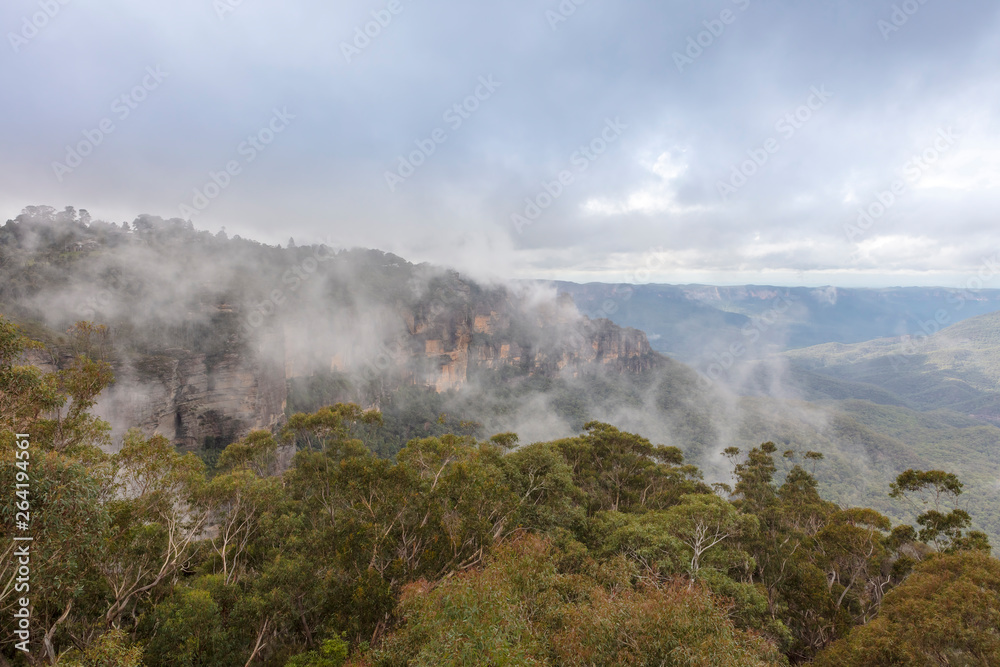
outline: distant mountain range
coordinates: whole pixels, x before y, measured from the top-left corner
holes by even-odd
[[[319,246],[282,248],[196,230],[184,221],[141,216],[127,226],[88,220],[75,212],[33,207],[0,229],[0,312],[54,352],[31,362],[58,367],[87,343],[63,333],[78,319],[109,325],[107,344],[92,350],[112,362],[118,382],[103,395],[97,410],[120,429],[134,425],[165,436],[211,461],[224,446],[250,429],[277,427],[289,414],[347,400],[381,408],[386,420],[377,444],[380,455],[392,456],[411,438],[454,432],[483,437],[511,429],[526,442],[571,436],[594,418],[680,448],[713,482],[730,480],[724,447],[748,448],[770,440],[799,457],[808,450],[825,453],[816,475],[828,496],[844,504],[875,507],[902,521],[910,516],[887,498],[889,482],[905,468],[951,469],[967,482],[967,501],[978,526],[1000,538],[1000,395],[1000,317],[983,313],[1000,308],[1000,292],[912,288],[885,290],[587,284],[556,283],[557,290],[541,284],[483,285],[456,273],[373,250],[334,251]]]
[[[883,495],[892,474],[907,468],[942,469],[955,472],[967,483],[965,501],[994,536],[1000,531],[1000,368],[1000,290],[968,291],[940,288],[851,289],[833,288],[817,289],[764,286],[731,287],[557,283],[560,292],[571,295],[583,313],[601,313],[620,324],[646,330],[653,348],[692,365],[701,375],[740,396],[741,409],[757,413],[743,422],[744,429],[784,446],[808,446],[827,454],[827,468],[819,479],[842,502],[886,507]]]
[[[830,343],[785,353],[797,384],[808,392],[810,398],[837,398],[845,395],[864,396],[873,402],[900,405],[919,411],[948,410],[1000,426],[1000,311],[971,318],[932,334],[880,339],[849,345]]]
[[[745,347],[744,359],[827,343],[856,343],[879,338],[929,333],[974,316],[1000,310],[1000,289],[970,290],[920,287],[877,289],[780,287],[774,286],[637,285],[555,282],[558,290],[571,296],[581,312],[592,317],[606,317],[621,325],[646,331],[653,349],[703,370],[734,345]]]

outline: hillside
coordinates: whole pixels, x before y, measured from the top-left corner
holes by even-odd
[[[371,250],[335,250],[318,246],[280,248],[192,229],[186,222],[141,216],[126,226],[83,220],[77,213],[33,209],[0,229],[0,310],[56,352],[31,361],[48,369],[63,367],[80,348],[112,363],[117,381],[101,395],[95,411],[113,424],[116,438],[132,425],[162,435],[213,463],[225,446],[255,428],[276,429],[295,412],[309,412],[340,401],[381,409],[385,425],[370,441],[379,454],[393,457],[410,439],[456,433],[480,437],[513,430],[525,443],[571,436],[595,418],[678,448],[704,468],[708,481],[727,481],[730,467],[720,452],[731,445],[747,450],[769,439],[785,449],[822,451],[827,459],[816,469],[821,488],[839,502],[873,506],[899,519],[908,518],[886,498],[889,481],[905,469],[953,467],[966,480],[978,527],[1000,536],[1000,512],[991,478],[1000,431],[984,422],[948,412],[945,418],[917,413],[922,408],[876,371],[865,374],[866,352],[837,356],[833,345],[808,364],[807,352],[787,357],[787,364],[756,363],[747,355],[734,366],[747,380],[736,393],[723,384],[707,382],[698,370],[655,352],[643,332],[618,326],[606,318],[582,317],[569,299],[534,285],[481,285],[454,272]],[[688,303],[692,320],[677,320],[677,331],[718,317],[734,326],[738,315]],[[104,335],[84,341],[64,333],[81,318],[109,327]],[[984,395],[986,382],[963,384],[976,398]],[[899,384],[934,391],[926,384],[901,377]],[[969,375],[980,357],[969,357]],[[753,296],[766,305],[769,292]]]
[[[421,405],[436,402],[428,396],[461,390],[494,392],[519,384],[543,386],[549,379],[582,386],[596,377],[636,376],[671,364],[652,351],[643,332],[580,316],[571,302],[546,289],[478,284],[444,268],[413,264],[393,255],[372,250],[337,250],[321,246],[280,248],[196,230],[187,222],[143,216],[122,225],[94,221],[70,209],[61,213],[34,206],[0,230],[0,309],[57,352],[32,362],[56,369],[70,359],[74,340],[63,333],[80,319],[108,327],[91,352],[112,362],[117,380],[102,396],[96,411],[115,425],[117,435],[132,425],[165,435],[175,443],[191,449],[220,448],[254,428],[272,428],[284,420],[290,382],[300,405],[320,399],[325,379],[332,374],[353,399],[367,405],[403,408],[400,392]],[[565,413],[573,412],[579,388],[567,390]],[[509,406],[509,426],[515,423],[521,406]],[[438,419],[435,413],[419,415],[422,421]]]
[[[257,431],[227,446],[214,467],[176,449],[163,437],[130,432],[118,452],[107,453],[104,426],[85,410],[111,378],[102,365],[81,354],[64,373],[44,372],[18,362],[32,343],[0,315],[0,474],[7,488],[30,481],[31,514],[8,502],[0,510],[0,531],[32,543],[20,549],[20,569],[0,561],[0,572],[31,582],[32,600],[15,600],[17,613],[2,618],[1,663],[19,665],[30,630],[44,631],[49,654],[60,664],[130,667],[183,665],[298,667],[309,665],[498,664],[707,664],[733,667],[843,662],[838,654],[868,655],[878,622],[905,609],[950,630],[926,649],[925,654],[984,655],[994,645],[1000,563],[989,557],[990,543],[946,493],[942,513],[924,512],[919,533],[870,508],[832,503],[817,490],[813,452],[791,458],[773,442],[729,452],[733,485],[709,487],[680,450],[594,420],[572,437],[520,445],[512,432],[485,439],[451,434],[410,440],[393,458],[375,455],[381,413],[342,403],[294,416],[277,432]],[[876,650],[928,644],[903,618]],[[952,574],[944,591],[925,585],[926,576],[945,568]],[[910,470],[908,491],[919,496],[928,479]],[[44,410],[68,399],[83,406],[83,412]],[[953,640],[956,623],[977,629]]]
[[[827,378],[857,393],[865,391],[857,385],[876,389],[870,398],[876,402],[895,402],[921,411],[947,409],[985,422],[1000,424],[1000,312],[973,317],[928,336],[882,339],[851,345],[828,344],[785,353],[801,386],[816,396],[830,391],[822,383]]]
[[[700,285],[635,285],[555,283],[558,291],[571,295],[582,313],[610,318],[620,325],[638,328],[648,333],[653,349],[703,369],[715,356],[737,343],[747,348],[744,358],[762,357],[775,351],[808,347],[826,343],[857,343],[874,339],[922,333],[921,323],[932,322],[942,312],[946,325],[1000,309],[1000,290],[992,289],[901,288],[873,289],[784,287],[751,285],[727,287]]]
[[[872,480],[858,488],[873,488],[875,479],[885,480],[885,471],[902,467],[935,468],[954,472],[967,482],[966,497],[970,507],[980,509],[990,532],[998,530],[996,507],[1000,506],[1000,392],[1000,313],[991,313],[967,319],[928,336],[885,338],[850,345],[833,343],[784,352],[779,358],[750,364],[737,390],[764,401],[793,396],[812,405],[824,405],[836,413],[841,430],[840,445],[826,445],[836,452],[851,452],[849,442],[858,443],[859,461],[839,470],[837,465],[832,466],[830,484],[841,487],[830,492],[840,498],[857,497],[851,488],[859,478]],[[880,507],[877,498],[869,498],[867,502]]]

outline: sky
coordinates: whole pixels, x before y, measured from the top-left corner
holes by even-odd
[[[367,0],[266,2],[262,0],[9,0],[0,7],[0,85],[6,93],[0,130],[0,217],[13,218],[26,205],[74,206],[108,221],[127,221],[144,212],[266,242],[380,248],[408,259],[448,265],[476,276],[623,282],[871,286],[910,285],[960,286],[977,273],[1000,286],[1000,225],[1000,5],[993,0],[713,0],[701,2],[638,0]]]

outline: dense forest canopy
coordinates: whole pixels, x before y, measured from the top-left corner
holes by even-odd
[[[193,228],[188,222],[145,215],[121,224],[92,219],[86,211],[33,206],[0,228],[0,310],[48,348],[31,354],[65,370],[80,350],[111,365],[116,380],[93,409],[111,424],[116,442],[131,426],[159,432],[213,466],[226,446],[254,428],[268,428],[297,412],[311,412],[338,402],[380,407],[384,426],[371,434],[370,447],[382,456],[392,457],[412,439],[455,434],[486,438],[495,432],[515,431],[528,441],[550,441],[578,433],[593,419],[680,449],[713,482],[729,479],[729,464],[718,452],[731,445],[747,451],[767,440],[781,448],[823,451],[825,459],[817,480],[822,496],[843,505],[872,507],[898,522],[914,522],[918,511],[885,495],[887,487],[906,469],[948,469],[965,482],[962,504],[976,528],[1000,539],[996,404],[994,346],[983,335],[996,329],[991,319],[975,318],[959,325],[964,335],[975,325],[976,350],[951,349],[952,330],[944,331],[900,365],[889,341],[833,352],[824,346],[757,362],[744,355],[731,368],[749,384],[736,390],[704,381],[693,368],[653,352],[643,356],[640,369],[559,367],[563,335],[586,333],[586,349],[613,329],[607,319],[599,326],[574,319],[567,328],[537,326],[531,304],[550,306],[550,300],[517,297],[515,287],[482,284],[450,271],[373,250],[342,250],[303,242],[283,248]],[[427,352],[468,336],[468,359],[518,346],[526,352],[510,365],[467,364],[464,387],[427,387],[425,376],[442,377],[456,355]],[[510,314],[509,327],[491,332],[470,330],[480,314],[494,311]],[[81,319],[108,327],[84,339],[63,333]],[[354,351],[358,365],[333,366],[337,352]],[[238,385],[248,375],[271,378],[267,387]],[[706,352],[718,351],[711,338],[697,337]],[[611,302],[635,308],[639,295]],[[557,312],[572,312],[572,304],[557,303]],[[845,358],[863,360],[861,365],[844,364]]]
[[[970,516],[956,504],[963,483],[950,472],[909,470],[884,492],[918,509],[916,525],[896,525],[873,508],[839,506],[819,496],[823,453],[765,444],[723,452],[732,462],[731,484],[708,485],[680,451],[600,422],[588,422],[577,437],[523,444],[513,432],[486,438],[449,434],[412,440],[391,458],[371,450],[383,419],[379,412],[344,403],[292,416],[279,432],[257,431],[228,446],[211,467],[192,453],[179,453],[165,438],[130,431],[119,451],[108,453],[108,426],[89,412],[95,398],[113,379],[109,364],[80,353],[66,369],[51,373],[23,363],[25,348],[36,345],[8,321],[0,318],[0,488],[14,489],[19,472],[29,471],[32,545],[30,608],[31,653],[16,650],[16,572],[8,541],[0,565],[0,664],[269,666],[526,664],[722,665],[839,664],[996,664],[1000,658],[1000,567],[984,534],[970,529]],[[2,534],[16,534],[17,499],[8,493],[0,503]],[[23,435],[30,434],[30,462],[20,467]],[[74,336],[94,333],[82,322]]]

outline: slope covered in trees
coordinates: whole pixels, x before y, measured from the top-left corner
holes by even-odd
[[[12,545],[6,539],[0,565],[0,655],[7,664],[240,666],[539,664],[771,665],[788,663],[857,664],[858,656],[885,655],[884,664],[997,663],[997,566],[984,535],[970,530],[970,516],[954,505],[962,483],[950,473],[909,471],[884,491],[918,508],[917,526],[896,525],[874,509],[839,506],[820,497],[812,468],[821,455],[768,443],[747,450],[727,448],[734,484],[709,486],[678,450],[600,422],[589,422],[577,437],[520,445],[512,432],[485,439],[449,434],[412,440],[391,459],[372,452],[383,415],[344,403],[292,416],[280,433],[257,431],[226,448],[211,471],[194,454],[177,452],[163,437],[131,432],[118,452],[106,452],[107,426],[88,413],[93,398],[111,379],[107,365],[80,354],[68,369],[52,374],[21,363],[29,342],[12,324],[0,319],[0,489],[14,489],[20,471],[29,470],[32,546],[29,655],[15,649]],[[0,502],[0,531],[15,535],[18,499],[7,493]],[[30,434],[29,464],[19,454],[24,433]]]
[[[855,384],[883,390],[882,396],[873,393],[873,400],[900,405],[923,411],[946,409],[973,417],[987,423],[1000,424],[1000,313],[995,312],[971,318],[940,330],[937,324],[925,334],[906,338],[889,338],[850,345],[826,344],[785,353],[802,375],[801,383],[816,396],[825,390],[820,380],[828,378],[843,387]]]
[[[912,402],[895,388],[928,397],[974,391],[988,398],[992,350],[988,322],[972,347],[945,351],[961,365],[962,377],[875,369],[872,378],[895,382],[891,388],[854,380],[849,372],[864,371],[864,359],[832,359],[823,369],[752,360],[771,343],[781,344],[780,325],[789,318],[826,323],[845,307],[863,320],[883,305],[898,314],[915,301],[928,304],[947,297],[905,290],[898,295],[796,293],[809,309],[786,308],[774,319],[773,290],[694,290],[690,297],[702,305],[716,298],[766,327],[753,350],[741,329],[720,347],[712,336],[693,335],[688,339],[748,382],[733,392],[698,375],[706,365],[688,366],[655,353],[640,354],[618,368],[616,341],[641,340],[642,333],[619,337],[609,328],[557,321],[573,309],[550,293],[519,301],[508,288],[480,284],[453,272],[372,250],[336,251],[319,246],[276,247],[193,229],[189,223],[146,216],[119,225],[89,219],[84,211],[32,207],[0,229],[0,310],[50,346],[50,355],[35,351],[31,359],[47,368],[70,368],[78,351],[110,364],[117,378],[94,409],[111,423],[116,442],[129,426],[164,435],[213,466],[226,446],[254,428],[270,428],[297,412],[310,412],[340,402],[380,407],[384,422],[369,444],[381,456],[391,457],[411,440],[453,433],[483,439],[496,432],[517,431],[525,440],[551,440],[578,433],[589,420],[599,420],[681,449],[714,482],[729,474],[718,452],[731,444],[746,450],[771,439],[781,448],[819,449],[827,456],[817,478],[824,496],[840,504],[873,507],[896,521],[913,521],[915,514],[887,500],[884,489],[906,468],[948,469],[967,483],[963,498],[977,528],[1000,538],[999,427],[983,419],[989,401],[945,412]],[[593,351],[595,344],[610,363],[563,365],[568,348]],[[639,304],[652,288],[619,295],[591,314],[618,317],[613,305]],[[531,317],[493,318],[492,313],[530,315],[531,305],[556,317],[553,326],[536,326]],[[929,341],[914,355],[899,355],[906,368],[919,372],[933,348]],[[87,337],[63,334],[79,319],[93,319],[98,328]],[[988,303],[987,294],[963,295],[962,316]],[[693,326],[679,310],[660,313],[681,330]],[[746,345],[746,353],[729,359],[723,355],[734,341]],[[586,333],[567,348],[565,334]],[[605,300],[581,304],[585,313]]]
[[[727,350],[734,342],[746,346],[745,359],[773,352],[835,343],[848,344],[908,334],[922,335],[966,319],[1000,310],[1000,289],[984,289],[975,278],[962,287],[848,288],[827,286],[819,288],[758,285],[718,286],[707,285],[621,284],[556,282],[559,290],[572,296],[583,313],[608,317],[623,326],[631,326],[646,331],[655,350],[702,369],[714,361],[710,354]]]

